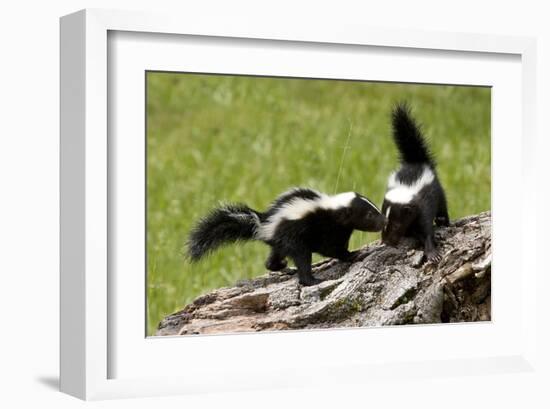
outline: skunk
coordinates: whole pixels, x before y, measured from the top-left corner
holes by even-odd
[[[441,257],[435,246],[433,222],[440,226],[449,226],[449,219],[445,194],[437,176],[435,161],[422,134],[421,128],[411,116],[410,108],[407,104],[401,103],[395,106],[392,113],[393,138],[400,154],[401,167],[390,175],[386,192],[383,203],[382,210],[387,219],[387,223],[382,232],[382,242],[389,245],[395,246],[403,236],[417,237],[423,243],[425,255],[430,262],[439,263]]]
[[[385,218],[375,205],[365,197],[355,192],[343,193],[331,196],[307,188],[294,188],[276,198],[266,212],[262,213],[252,209],[243,204],[228,204],[215,209],[199,221],[190,233],[187,244],[190,261],[197,261],[208,253],[221,246],[229,243],[246,240],[259,240],[271,246],[271,252],[265,264],[266,268],[272,271],[280,271],[287,266],[286,257],[290,258],[296,265],[300,284],[307,286],[316,284],[322,281],[313,277],[311,270],[312,253],[317,253],[323,256],[351,261],[355,254],[348,251],[348,243],[353,230],[370,231],[381,231],[385,223]]]

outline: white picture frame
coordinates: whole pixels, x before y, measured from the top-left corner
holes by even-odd
[[[291,46],[295,59],[312,47],[320,53],[338,52],[341,59],[356,58],[358,50],[374,49],[373,61],[384,59],[374,51],[410,53],[410,58],[440,58],[442,65],[465,58],[466,64],[457,79],[421,61],[404,81],[417,82],[471,83],[483,85],[501,84],[496,89],[509,99],[494,108],[493,135],[504,135],[506,124],[510,140],[493,145],[493,172],[511,175],[507,185],[516,184],[522,193],[519,205],[528,210],[536,191],[535,158],[535,39],[471,34],[425,32],[338,25],[329,31],[312,23],[305,26],[281,26],[277,23],[240,25],[198,21],[191,16],[100,10],[85,10],[61,18],[61,363],[60,390],[85,400],[279,387],[365,382],[396,376],[417,377],[532,371],[536,369],[535,338],[537,262],[535,257],[536,215],[525,210],[521,221],[513,228],[499,224],[513,208],[504,203],[506,187],[496,180],[493,192],[495,253],[495,290],[507,295],[512,285],[521,288],[520,306],[512,311],[504,302],[496,303],[492,324],[451,326],[413,326],[406,328],[365,329],[191,337],[146,338],[140,323],[146,318],[140,311],[130,318],[127,311],[143,309],[143,275],[127,273],[141,267],[122,263],[124,251],[112,236],[125,234],[127,224],[118,224],[116,206],[144,195],[144,187],[138,183],[133,190],[114,180],[124,175],[116,168],[123,162],[139,173],[140,153],[108,139],[120,126],[133,126],[123,118],[138,112],[142,97],[131,73],[152,67],[146,57],[164,61],[164,68],[185,71],[186,61],[164,57],[176,55],[179,38],[195,42],[186,49],[198,70],[213,72],[252,74],[297,74],[296,68],[263,68],[239,57],[240,65],[209,57],[208,47],[218,47],[216,52],[249,53],[248,46],[270,58],[277,58]],[[288,356],[256,357],[263,347],[276,343],[285,351],[300,350],[293,346],[310,343],[316,345],[346,345],[317,364],[313,358],[288,352]],[[366,78],[328,66],[323,73],[304,63],[302,76],[392,80],[386,63]],[[521,238],[521,257],[514,261],[505,259],[511,244],[504,234],[509,233]],[[422,348],[421,338],[428,337],[448,346],[458,337],[465,349]],[[184,364],[155,365],[180,351],[190,351]],[[403,330],[416,347],[414,356],[397,342],[404,337]],[[124,110],[111,110],[113,97],[124,101]],[[231,359],[231,355],[252,355],[248,363]],[[510,155],[518,159],[516,169],[504,160]],[[143,216],[129,211],[128,221]],[[144,124],[136,119],[136,136]],[[115,75],[122,68],[125,79]],[[351,353],[365,348],[365,354]],[[122,323],[118,314],[129,320]],[[507,84],[507,75],[515,79]],[[224,351],[241,351],[230,355]],[[486,65],[477,63],[486,58]]]

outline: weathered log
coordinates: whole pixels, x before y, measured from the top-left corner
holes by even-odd
[[[423,252],[413,240],[405,240],[396,248],[386,246],[377,241],[359,250],[358,261],[351,263],[329,259],[314,265],[314,275],[326,281],[314,286],[306,287],[299,285],[294,270],[289,268],[282,272],[270,272],[258,278],[238,282],[234,287],[218,289],[199,297],[180,311],[166,317],[159,323],[157,335],[208,334],[255,331],[393,325],[403,324],[480,321],[491,320],[491,213],[485,213],[456,220],[449,227],[437,229],[435,235],[443,259],[436,265],[425,261]]]

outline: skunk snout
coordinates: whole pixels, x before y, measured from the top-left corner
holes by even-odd
[[[364,229],[367,231],[378,232],[383,231],[387,223],[387,220],[385,216],[381,214],[376,214],[378,215],[371,215],[365,219],[366,224],[368,225],[368,229]]]
[[[381,235],[381,240],[383,244],[394,247],[398,245],[399,239],[399,235],[394,232],[390,228],[389,224],[389,220],[386,220],[386,222]]]

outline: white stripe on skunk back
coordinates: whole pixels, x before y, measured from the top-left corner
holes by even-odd
[[[356,192],[348,192],[330,196],[319,192],[320,197],[315,199],[306,199],[298,197],[286,203],[273,215],[264,223],[260,225],[257,231],[257,238],[263,240],[268,240],[272,238],[279,224],[284,220],[298,220],[303,218],[308,214],[318,209],[334,210],[350,206],[351,202],[356,196]]]
[[[388,190],[384,198],[390,202],[402,204],[410,203],[417,194],[426,186],[430,184],[434,181],[435,176],[430,167],[426,165],[423,169],[421,176],[410,185],[397,180],[395,172],[390,175],[388,182]]]

